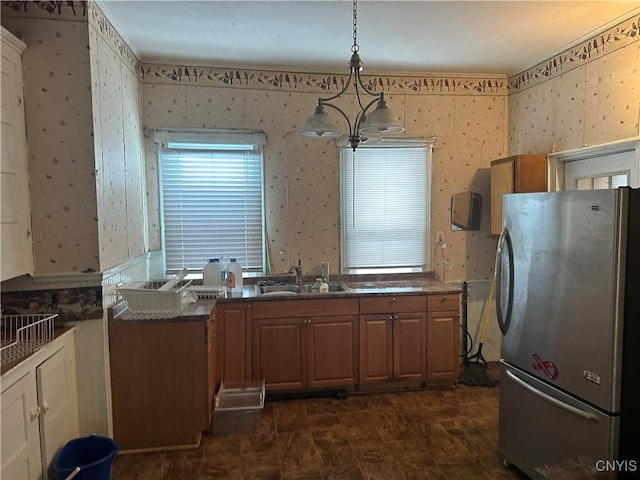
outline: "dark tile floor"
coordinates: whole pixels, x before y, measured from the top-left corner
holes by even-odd
[[[345,401],[332,398],[268,401],[260,416],[260,427],[258,433],[214,437],[206,433],[199,449],[117,456],[113,465],[113,480],[298,479],[414,479],[453,480],[526,479],[516,470],[503,467],[497,454],[497,430],[498,388],[460,386],[451,390],[405,392],[349,396]]]

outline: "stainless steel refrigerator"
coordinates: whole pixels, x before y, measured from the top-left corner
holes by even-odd
[[[503,206],[503,228],[496,256],[496,311],[503,336],[500,367],[499,452],[507,464],[511,463],[533,479],[574,478],[640,478],[640,190],[623,188],[615,190],[604,190],[505,195]]]

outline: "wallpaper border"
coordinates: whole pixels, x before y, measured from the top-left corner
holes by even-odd
[[[509,94],[516,93],[539,84],[577,68],[617,50],[632,44],[640,40],[640,15],[635,15],[618,24],[522,72],[509,78],[508,83]]]
[[[9,16],[23,16],[39,18],[54,18],[62,20],[83,20],[88,22],[114,50],[143,84],[192,85],[206,87],[220,87],[314,93],[333,93],[340,90],[348,78],[347,74],[308,73],[291,70],[245,69],[229,67],[197,66],[173,64],[142,63],[113,26],[96,3],[92,0],[59,2],[55,1],[3,1],[2,6]],[[622,22],[526,70],[508,78],[504,75],[474,75],[431,73],[403,75],[390,74],[363,75],[367,88],[373,92],[383,91],[388,94],[419,95],[509,95],[526,89],[563,74],[640,40],[640,15],[636,14]]]
[[[131,71],[139,77],[138,73],[140,70],[140,61],[131,49],[95,2],[89,1],[89,26],[94,28],[105,42],[112,47],[114,51],[118,54],[121,61],[128,66]]]
[[[338,92],[343,88],[348,78],[347,74],[308,73],[291,71],[261,70],[199,66],[187,66],[163,64],[140,63],[139,80],[145,84],[166,84],[211,87],[224,87],[266,90],[295,91],[309,93]],[[377,74],[375,75],[362,75],[366,88],[373,92],[383,91],[389,94],[409,94],[422,95],[426,94],[469,95],[507,95],[507,78],[503,75],[492,75],[478,76],[451,74],[393,75]]]

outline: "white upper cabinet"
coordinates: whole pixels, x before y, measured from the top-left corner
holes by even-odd
[[[0,199],[1,249],[0,280],[4,280],[24,274],[33,274],[34,270],[29,187],[27,161],[27,150],[23,93],[22,64],[21,55],[26,45],[2,26],[1,73],[1,137],[0,146],[1,154]]]

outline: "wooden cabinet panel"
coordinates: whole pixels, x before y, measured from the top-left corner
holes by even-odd
[[[111,320],[109,326],[113,420],[114,439],[123,451],[135,451],[156,450],[178,446],[196,446],[199,442],[202,431],[209,428],[208,420],[210,416],[208,401],[208,347],[205,321],[165,322],[126,321]]]
[[[265,388],[272,390],[299,390],[305,388],[306,384],[305,324],[303,319],[263,319],[254,321],[253,357],[255,377],[260,380],[265,379]]]
[[[460,304],[460,294],[440,294],[438,295],[429,295],[427,302],[427,311],[431,312],[436,311],[455,311],[459,310]]]
[[[307,325],[307,354],[308,388],[315,388],[341,386],[355,386],[357,382],[358,343],[357,328],[357,315],[349,316],[332,316],[311,318]]]
[[[358,312],[358,300],[355,298],[315,299],[264,301],[254,302],[253,307],[253,319],[270,318],[301,318],[325,316],[346,315],[356,315]]]
[[[233,303],[221,303],[217,304],[216,320],[218,333],[217,352],[219,379],[226,382],[247,381],[252,379],[251,345],[252,339],[252,304],[245,302],[237,302]]]
[[[491,201],[491,222],[490,229],[492,236],[501,234],[502,218],[502,205],[503,195],[513,193],[541,192],[546,190],[546,169],[547,157],[543,154],[533,154],[531,155],[518,155],[492,161],[490,169]]]
[[[382,314],[378,315],[360,315],[360,350],[359,354],[360,358],[360,383],[373,383],[386,381],[393,377],[393,346],[392,323],[392,316],[388,314]]]
[[[423,295],[376,295],[369,297],[364,297],[360,299],[360,314],[398,313],[422,312],[426,310],[426,297]]]
[[[390,380],[426,380],[426,295],[406,296],[383,296],[366,297],[360,298],[360,384],[384,382]]]
[[[221,382],[218,377],[217,360],[216,356],[217,354],[216,344],[217,338],[217,327],[216,322],[215,309],[213,309],[207,323],[207,396],[208,414],[206,418],[206,424],[205,429],[210,430],[214,405],[214,397],[217,386]]]
[[[420,380],[426,378],[426,367],[427,363],[426,358],[427,353],[426,348],[426,313],[403,314],[396,314],[393,319],[394,361],[394,377],[401,379],[415,379]]]
[[[280,300],[255,302],[253,310],[254,332],[254,351],[253,363],[255,380],[264,380],[266,389],[270,391],[352,387],[356,385],[358,356],[357,318],[358,304],[357,298],[335,298],[331,299]]]
[[[460,366],[459,351],[460,334],[458,310],[446,312],[447,311],[429,312],[427,316],[427,380],[436,382],[443,381],[446,383],[453,382],[459,377],[459,370]]]

